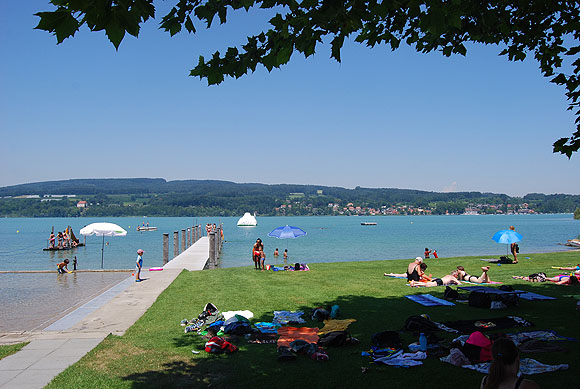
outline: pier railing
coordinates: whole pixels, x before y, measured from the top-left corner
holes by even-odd
[[[179,231],[173,231],[173,255],[171,259],[175,258],[194,244],[205,235],[207,235],[209,242],[208,260],[206,264],[205,269],[215,268],[219,266],[219,259],[223,245],[223,224],[221,224],[214,229],[207,231],[200,225],[192,226],[181,230],[181,246],[180,248]],[[163,233],[163,264],[166,265],[170,261],[169,256],[169,233]]]

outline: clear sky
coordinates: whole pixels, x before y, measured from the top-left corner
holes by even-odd
[[[102,32],[90,33],[86,28],[57,47],[54,35],[34,29],[39,20],[33,13],[52,9],[47,0],[0,1],[0,187],[29,182],[78,178],[140,177],[174,179],[214,179],[240,182],[318,184],[327,186],[408,188],[432,191],[476,191],[502,193],[520,196],[530,192],[580,194],[580,153],[571,158],[552,153],[552,142],[574,132],[574,116],[567,108],[564,91],[543,78],[534,59],[513,63],[497,55],[499,48],[492,46],[471,46],[466,57],[444,58],[440,53],[420,54],[405,46],[393,53],[383,46],[370,49],[355,43],[346,43],[340,64],[331,59],[329,46],[320,47],[316,55],[307,60],[295,53],[289,65],[269,73],[263,69],[237,80],[229,79],[219,86],[208,87],[205,81],[187,76],[200,54],[209,57],[214,52],[245,41],[245,37],[265,24],[258,15],[235,14],[230,24],[201,31],[194,35],[182,33],[174,37],[158,29],[158,22],[173,0],[158,3],[157,19],[147,22],[138,40],[127,35],[117,53]]]

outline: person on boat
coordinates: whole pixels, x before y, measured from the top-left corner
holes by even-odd
[[[57,248],[60,249],[63,247],[63,237],[62,232],[58,232],[57,237],[57,239],[58,243]]]
[[[510,248],[511,252],[514,257],[513,263],[518,263],[517,256],[518,251],[519,253],[519,247],[517,243],[511,243]],[[509,227],[510,230],[515,231],[515,227],[513,225]]]
[[[140,275],[142,268],[143,261],[142,257],[144,253],[145,252],[141,249],[138,249],[137,252],[136,268],[135,275],[135,281],[137,282],[141,282],[142,280],[140,276]]]
[[[430,257],[430,255],[432,251],[427,248],[425,248],[424,254],[424,258],[427,259],[431,258]]]
[[[491,281],[487,273],[491,268],[488,266],[481,267],[482,275],[478,277],[477,276],[469,275],[465,270],[463,266],[457,266],[457,270],[450,274],[455,277],[461,281],[466,281],[474,283],[490,283]]]
[[[69,237],[66,231],[66,229],[63,233],[62,238],[63,242],[63,246],[64,248],[68,248],[70,246],[69,243]]]
[[[57,271],[59,274],[72,273],[72,272],[68,270],[69,259],[66,259],[62,262],[57,264]]]
[[[55,237],[54,232],[52,232],[50,233],[49,244],[49,248],[54,249],[55,247]]]
[[[518,376],[520,365],[520,360],[517,347],[511,339],[507,338],[500,338],[493,343],[492,348],[492,357],[493,359],[489,368],[489,374],[482,379],[480,389],[510,388],[529,389],[536,389],[540,386],[533,381],[526,379],[522,376]]]

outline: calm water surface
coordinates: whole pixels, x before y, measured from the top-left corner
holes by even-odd
[[[282,262],[273,258],[274,248],[290,250],[289,262],[324,262],[385,260],[416,257],[423,254],[424,248],[436,249],[441,257],[472,255],[503,255],[508,246],[491,241],[491,235],[513,224],[524,239],[520,243],[521,255],[528,253],[561,251],[569,249],[561,244],[580,234],[580,221],[567,214],[550,215],[420,216],[368,217],[258,217],[258,227],[236,227],[237,218],[22,218],[0,218],[0,270],[55,270],[58,262],[76,255],[80,269],[97,269],[101,267],[102,237],[86,237],[86,247],[60,252],[44,252],[51,229],[62,232],[69,224],[81,240],[78,231],[87,224],[102,221],[116,223],[129,231],[126,237],[105,238],[104,267],[108,269],[130,269],[134,267],[137,248],[145,249],[144,268],[162,266],[162,233],[170,233],[170,254],[172,254],[172,232],[197,224],[224,223],[225,241],[222,254],[222,267],[251,266],[251,248],[257,237],[264,241],[267,263]],[[72,307],[84,302],[127,277],[127,273],[79,273],[59,276],[55,274],[0,274],[0,297],[4,302],[0,323],[0,331],[42,328],[55,318],[64,314]],[[294,240],[280,240],[268,237],[267,233],[275,228],[286,224],[297,226],[307,231],[308,235]],[[136,232],[135,227],[147,221],[159,230],[150,232]],[[360,222],[376,222],[377,226],[362,226]]]

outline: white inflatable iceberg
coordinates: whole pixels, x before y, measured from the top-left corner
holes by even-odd
[[[255,217],[248,212],[246,212],[243,217],[240,218],[237,223],[237,226],[255,226],[257,225],[257,221]]]

